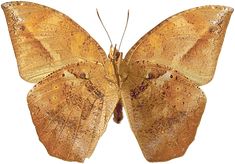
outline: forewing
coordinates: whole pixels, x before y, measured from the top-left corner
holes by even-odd
[[[122,91],[122,98],[124,107],[127,113],[132,130],[133,131],[143,153],[147,160],[153,162],[169,160],[183,155],[188,147],[194,139],[196,132],[198,126],[205,107],[206,98],[202,91],[190,80],[186,78],[177,72],[158,65],[152,65],[148,63],[138,63],[131,63],[127,74],[126,80],[123,84],[121,89]]]
[[[138,60],[148,60],[155,64],[165,65],[178,71],[198,84],[201,85],[208,83],[213,77],[217,62],[218,56],[220,52],[229,20],[232,13],[233,9],[225,6],[204,6],[185,11],[175,15],[167,19],[154,28],[140,39],[130,50],[127,54],[125,60],[128,64],[133,63]]]
[[[118,101],[118,95],[115,83],[109,82],[109,77],[104,72],[104,67],[99,64],[95,64],[87,62],[80,63],[67,66],[62,69],[55,72],[37,84],[28,94],[28,104],[34,124],[40,140],[44,145],[50,155],[60,158],[64,160],[83,162],[85,158],[90,157],[90,156],[94,150],[98,140],[104,132],[108,122]]]
[[[86,60],[91,61],[97,61],[102,64],[106,58],[105,52],[103,50],[93,38],[81,27],[68,17],[61,13],[48,7],[29,2],[10,2],[2,4],[2,7],[5,13],[12,42],[16,57],[21,77],[27,81],[32,82],[37,82],[52,72],[68,64]]]

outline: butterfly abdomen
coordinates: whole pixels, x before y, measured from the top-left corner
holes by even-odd
[[[117,104],[113,113],[114,115],[113,119],[115,123],[116,122],[118,125],[122,120],[123,118],[122,105],[120,100]]]

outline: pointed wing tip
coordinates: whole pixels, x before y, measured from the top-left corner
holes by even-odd
[[[226,14],[232,14],[234,10],[232,7],[226,6],[212,6],[212,8],[219,8]]]
[[[233,13],[234,9],[232,7],[224,6],[224,9],[229,12],[232,13]]]
[[[28,4],[33,2],[19,1],[8,1],[10,2],[6,2],[2,4],[1,5],[2,9],[5,10],[3,9],[8,9],[10,7],[15,6],[22,5],[26,3],[28,3]]]
[[[233,13],[234,9],[233,8],[229,6],[217,5],[207,5],[203,6],[200,6],[193,9],[204,8],[209,8],[222,10],[224,13],[228,13],[229,14]]]
[[[6,2],[6,3],[1,4],[1,8],[4,10],[9,7],[11,3],[10,2]]]
[[[8,8],[17,4],[19,4],[21,3],[16,1],[14,2],[6,2],[2,4],[1,5],[1,6],[3,10]]]
[[[203,5],[205,6],[200,6],[195,8],[195,9],[202,8],[208,8],[219,9],[226,10],[230,12],[233,12],[234,9],[233,8],[229,6],[217,5]]]
[[[230,17],[233,12],[234,10],[232,7],[226,6],[221,6],[222,8],[222,12],[227,15],[230,15]]]

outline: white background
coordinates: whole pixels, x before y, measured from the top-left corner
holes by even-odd
[[[97,18],[95,9],[98,8],[101,16],[112,38],[113,42],[119,43],[125,23],[127,11],[130,8],[130,18],[128,28],[121,49],[125,54],[136,41],[149,30],[166,18],[176,13],[190,8],[208,4],[217,4],[230,6],[235,8],[235,0],[167,0],[163,1],[149,0],[143,0],[139,1],[135,0],[88,0],[84,1],[78,0],[54,1],[32,0],[36,2],[55,8],[69,16],[77,22],[97,40],[107,53],[108,53],[110,44],[106,35]],[[181,164],[216,163],[235,164],[235,102],[235,76],[234,72],[235,68],[235,15],[233,15],[229,24],[224,43],[217,67],[216,73],[212,82],[202,87],[208,98],[207,106],[197,133],[195,140],[190,146],[186,153],[183,157],[166,162],[166,164]],[[0,164],[25,164],[29,163],[38,164],[64,164],[69,163],[48,155],[45,148],[39,141],[32,122],[26,101],[26,95],[33,85],[28,83],[21,79],[18,73],[17,65],[10,40],[3,12],[0,10]],[[144,164],[148,163],[143,156],[136,140],[130,128],[126,116],[119,126],[111,120],[106,131],[100,140],[91,158],[87,159],[84,163],[91,164],[100,163],[104,164],[111,163],[115,164],[126,163]],[[1,4],[6,1],[0,0]]]

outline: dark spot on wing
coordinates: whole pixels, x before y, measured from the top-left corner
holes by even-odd
[[[143,81],[141,84],[133,89],[130,90],[130,95],[131,97],[136,99],[138,95],[146,90],[149,85],[147,81]]]

